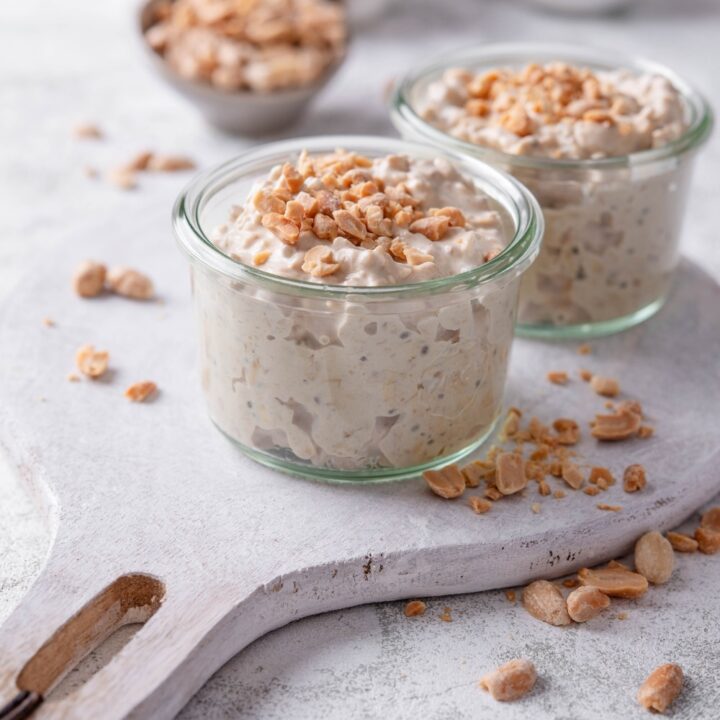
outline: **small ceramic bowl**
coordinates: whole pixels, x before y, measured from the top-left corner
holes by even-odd
[[[321,91],[342,64],[347,54],[348,41],[343,55],[330,65],[320,80],[312,84],[302,87],[265,93],[246,91],[225,91],[208,84],[186,79],[173,70],[164,59],[149,46],[144,35],[153,22],[153,8],[160,0],[150,0],[141,5],[138,16],[138,28],[141,43],[152,67],[173,89],[193,103],[209,123],[226,132],[241,135],[264,135],[278,131],[295,123],[317,93]]]

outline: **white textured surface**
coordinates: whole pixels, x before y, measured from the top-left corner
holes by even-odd
[[[539,625],[491,593],[450,599],[457,621],[449,625],[431,616],[408,625],[396,605],[363,608],[304,621],[260,641],[218,674],[184,711],[187,717],[404,717],[420,714],[435,718],[473,716],[491,704],[473,685],[479,674],[495,662],[520,653],[534,653],[543,677],[542,690],[520,705],[502,708],[502,717],[627,717],[634,688],[652,660],[681,659],[693,678],[677,717],[714,718],[720,689],[712,671],[712,657],[720,638],[712,613],[720,584],[720,567],[711,557],[681,557],[681,571],[669,586],[648,595],[626,621],[564,631]],[[174,97],[146,73],[133,42],[128,2],[46,4],[34,1],[4,5],[0,11],[0,154],[0,195],[4,198],[0,229],[0,292],[20,279],[19,268],[61,236],[89,220],[104,218],[114,225],[146,205],[169,206],[183,180],[176,177],[143,179],[140,191],[128,194],[86,180],[79,170],[85,162],[104,167],[143,147],[191,153],[206,166],[238,151],[244,144],[209,130]],[[573,21],[532,13],[507,1],[440,3],[413,1],[373,35],[359,35],[348,64],[295,133],[347,132],[390,132],[378,90],[388,78],[434,51],[478,41],[510,39],[576,39],[652,56],[692,78],[717,104],[720,96],[713,56],[698,52],[697,43],[720,19],[716,3],[648,0],[632,15],[603,21]],[[3,472],[0,482],[3,520],[0,524],[0,618],[7,616],[39,570],[49,541],[11,477]],[[720,157],[715,139],[700,159],[685,235],[685,251],[720,278],[720,254],[714,232],[715,205],[712,199]],[[83,119],[98,120],[110,136],[104,143],[76,143],[69,138],[69,126]],[[40,318],[17,317],[17,322],[38,323]]]

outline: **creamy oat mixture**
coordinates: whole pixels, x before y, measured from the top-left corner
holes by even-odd
[[[559,63],[530,65],[519,71],[500,69],[477,74],[461,69],[450,69],[416,98],[416,108],[428,122],[461,139],[509,154],[505,166],[538,197],[546,222],[543,246],[537,262],[523,278],[518,321],[533,326],[558,326],[600,322],[632,315],[665,296],[678,258],[679,235],[691,165],[684,156],[672,165],[662,163],[601,169],[580,167],[526,167],[513,162],[513,156],[582,160],[596,160],[661,147],[683,135],[687,127],[684,97],[664,76],[619,70],[596,72]]]
[[[352,153],[340,151],[318,158],[303,153],[296,164],[278,165],[254,186],[245,205],[234,208],[231,222],[216,229],[211,240],[232,258],[271,273],[301,280],[356,286],[376,286],[416,282],[458,274],[486,263],[504,249],[510,231],[510,222],[497,204],[444,159],[412,159],[399,155],[371,159]]]
[[[207,83],[228,91],[248,90],[266,92],[298,87],[315,83],[345,53],[347,30],[343,3],[331,0],[169,0],[155,3],[153,23],[145,33],[146,41],[174,70],[187,79]]]
[[[303,297],[245,283],[225,281],[199,267],[194,269],[193,284],[200,319],[203,380],[212,418],[225,433],[249,448],[293,465],[358,471],[382,468],[410,468],[471,448],[491,430],[501,408],[519,284],[518,272],[489,283],[450,292],[409,297]],[[233,210],[231,222],[217,229],[212,238],[228,256],[280,276],[323,284],[377,286],[418,281],[458,273],[487,261],[508,244],[514,230],[501,208],[447,162],[392,156],[373,159],[342,151],[319,157],[302,156],[295,162],[280,166],[256,183],[245,206]]]

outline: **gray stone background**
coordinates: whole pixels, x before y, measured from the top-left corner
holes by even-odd
[[[720,704],[720,600],[720,558],[696,555],[680,558],[672,581],[635,602],[617,601],[603,618],[583,627],[555,628],[538,623],[498,592],[431,600],[426,616],[408,621],[397,603],[368,606],[303,620],[261,639],[219,671],[181,713],[181,718],[414,718],[593,719],[646,717],[633,701],[636,688],[652,666],[671,660],[682,664],[688,675],[686,690],[671,717],[691,720],[717,718]],[[0,6],[0,297],[32,270],[32,260],[53,242],[72,242],[72,230],[100,217],[115,223],[148,207],[170,206],[185,177],[149,177],[135,193],[125,193],[83,177],[82,166],[112,167],[143,148],[190,154],[206,167],[238,152],[249,143],[214,131],[152,75],[142,57],[133,25],[137,4],[126,0],[44,2],[25,0]],[[518,40],[579,42],[652,57],[693,80],[717,107],[720,103],[720,4],[715,0],[638,0],[628,13],[602,18],[574,18],[542,13],[513,0],[396,0],[386,15],[359,28],[347,63],[308,114],[285,136],[344,132],[394,134],[383,105],[382,88],[394,77],[437,52],[480,42]],[[50,540],[14,472],[0,463],[0,621],[7,617],[40,571]],[[684,235],[684,252],[720,279],[720,251],[716,223],[720,144],[715,137],[699,159]],[[500,662],[521,655],[533,658],[541,678],[533,694],[517,704],[500,706],[476,688],[480,675]],[[57,692],[67,693],[109,658],[113,647],[130,639],[130,629],[92,655]],[[95,121],[108,133],[106,141],[79,143],[71,138],[70,128],[78,121]],[[453,623],[438,619],[446,605],[452,609]],[[17,318],[17,322],[39,322],[40,318]]]

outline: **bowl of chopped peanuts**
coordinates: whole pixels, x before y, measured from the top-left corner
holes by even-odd
[[[520,278],[538,254],[543,219],[533,196],[514,179],[476,160],[393,139],[355,136],[293,139],[261,146],[196,178],[180,196],[174,210],[174,231],[190,265],[195,308],[199,326],[202,384],[212,421],[252,459],[293,474],[336,481],[368,481],[407,477],[468,454],[490,436],[501,409],[511,345]]]
[[[151,0],[140,8],[139,23],[142,43],[153,67],[166,82],[195,105],[211,124],[229,133],[245,135],[261,135],[279,130],[295,122],[310,102],[338,70],[346,55],[349,39],[344,3],[340,0],[179,0]]]

